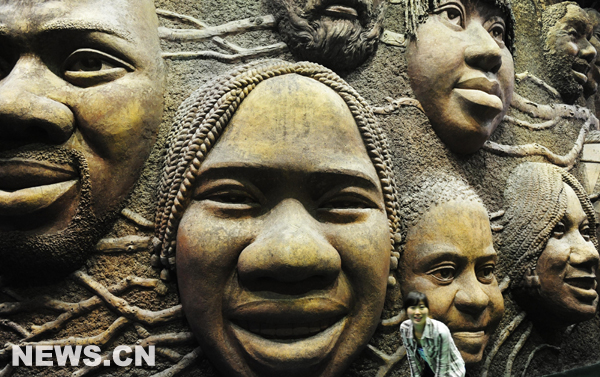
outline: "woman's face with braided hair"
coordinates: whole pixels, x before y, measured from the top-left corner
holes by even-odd
[[[182,217],[177,235],[177,277],[184,311],[194,333],[211,361],[224,376],[339,376],[370,339],[378,323],[383,306],[390,265],[390,232],[379,178],[360,135],[355,119],[343,99],[334,90],[316,81],[293,73],[261,82],[240,105],[223,134],[201,166],[192,201]]]
[[[569,185],[563,183],[567,201],[567,208],[564,216],[555,227],[542,253],[539,258],[533,275],[526,275],[525,280],[526,284],[537,292],[532,301],[529,297],[529,303],[535,302],[536,310],[544,313],[544,319],[565,324],[571,324],[590,319],[595,315],[598,303],[598,295],[596,291],[596,273],[599,261],[599,254],[590,238],[591,229],[589,221],[575,192]]]

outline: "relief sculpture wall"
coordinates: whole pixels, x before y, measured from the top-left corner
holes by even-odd
[[[402,300],[413,290],[427,294],[429,316],[446,324],[466,367],[466,376],[542,376],[600,362],[600,319],[598,315],[598,216],[600,212],[600,94],[600,3],[596,1],[511,0],[0,0],[0,376],[172,376],[409,377],[411,373],[399,325],[408,318]]]

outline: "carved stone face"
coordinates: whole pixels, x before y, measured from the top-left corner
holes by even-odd
[[[132,0],[32,0],[24,1],[0,0],[0,134],[0,256],[10,271],[35,270],[36,262],[46,271],[75,268],[83,259],[84,251],[97,241],[100,224],[112,219],[135,182],[153,143],[161,119],[163,96],[163,68],[157,33],[157,21],[152,2]]]
[[[278,22],[278,27],[283,39],[298,60],[306,60],[318,63],[337,70],[347,70],[352,69],[363,63],[375,50],[382,27],[379,17],[383,0],[266,0],[274,6]]]
[[[495,6],[482,2],[459,1],[455,2],[443,1],[417,30],[417,38],[410,42],[407,49],[408,73],[415,96],[420,102],[436,133],[449,149],[457,153],[473,153],[481,147],[502,120],[510,104],[514,85],[514,70],[512,57],[504,42],[505,28],[505,15]]]
[[[390,236],[380,183],[349,108],[334,90],[311,79],[291,74],[261,82],[242,103],[218,142],[202,164],[191,203],[184,213],[178,229],[176,261],[178,281],[183,307],[191,328],[212,363],[226,376],[339,376],[352,359],[367,343],[376,328],[384,302],[390,261]]]
[[[545,58],[550,84],[557,89],[566,103],[573,103],[583,92],[583,87],[587,81],[587,74],[596,58],[596,50],[589,42],[592,32],[592,26],[585,11],[575,4],[567,4],[565,15],[552,26],[548,30],[544,38]],[[566,4],[557,4],[552,7],[563,6]]]
[[[494,274],[497,256],[493,246],[491,231],[487,213],[481,204],[468,201],[453,201],[431,208],[408,233],[405,247],[400,266],[401,289],[404,296],[411,291],[418,291],[427,295],[429,303],[429,316],[445,323],[451,331],[454,340],[466,364],[479,362],[491,334],[495,331],[504,311],[504,301]]]
[[[563,182],[567,198],[567,210],[561,222],[554,228],[553,233],[538,260],[535,271],[536,280],[526,279],[532,286],[538,289],[540,310],[550,316],[558,318],[560,322],[570,324],[580,322],[591,318],[595,315],[598,303],[598,295],[596,291],[596,273],[599,261],[599,254],[589,237],[591,231],[588,219],[573,189]]]
[[[600,12],[593,9],[586,9],[587,14],[592,26],[592,34],[589,42],[594,47],[597,52],[595,61],[591,64],[591,68],[588,74],[588,80],[584,88],[586,97],[595,93],[600,82]]]

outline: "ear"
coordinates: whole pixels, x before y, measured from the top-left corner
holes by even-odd
[[[534,269],[528,268],[525,273],[524,276],[523,280],[524,286],[526,289],[536,289],[540,287],[539,277],[538,276]]]

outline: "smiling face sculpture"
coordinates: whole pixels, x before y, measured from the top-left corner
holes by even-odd
[[[497,327],[504,311],[504,302],[494,272],[498,257],[494,247],[487,212],[477,195],[461,180],[443,174],[433,175],[423,178],[416,191],[404,204],[401,212],[408,229],[398,271],[403,296],[412,291],[418,291],[426,294],[429,300],[429,316],[446,324],[450,330],[455,343],[467,365],[479,362],[490,337]]]
[[[560,94],[565,103],[572,104],[583,94],[584,88],[588,80],[588,74],[596,57],[596,50],[590,42],[593,30],[593,26],[586,12],[574,2],[563,2],[549,7],[545,10],[542,19],[542,32],[544,48],[544,55],[547,80]]]
[[[123,0],[38,0],[16,1],[2,0],[0,6],[0,183],[0,274],[13,275],[20,279],[27,275],[37,277],[68,272],[77,267],[85,260],[87,250],[95,244],[103,230],[115,217],[136,180],[153,143],[161,119],[163,98],[164,75],[157,31],[157,18],[151,1]]]
[[[596,276],[599,260],[595,233],[596,223],[594,210],[584,190],[574,177],[560,168],[547,163],[525,163],[518,166],[510,175],[504,195],[507,206],[499,243],[505,256],[500,263],[501,274],[510,277],[512,293],[517,301],[535,320],[555,325],[568,325],[590,319],[595,315],[598,303],[598,295],[596,291]]]
[[[273,7],[277,18],[279,31],[290,50],[298,60],[306,60],[322,64],[332,69],[344,71],[353,69],[361,64],[374,53],[382,30],[384,4],[385,0],[264,0]]]
[[[396,261],[391,235],[397,228],[395,192],[389,159],[384,149],[385,143],[372,115],[354,91],[330,71],[316,64],[269,62],[207,86],[216,89],[211,96],[203,97],[207,91],[201,89],[182,105],[179,119],[185,120],[172,137],[157,215],[157,234],[162,243],[162,260],[170,264],[176,263],[176,271],[184,312],[193,331],[210,360],[224,376],[339,376],[370,339],[379,321],[390,276],[390,260]],[[346,101],[337,92],[314,77],[344,90]],[[241,91],[238,87],[241,83],[252,84]],[[186,140],[190,143],[183,149],[179,146]]]
[[[510,8],[490,2],[466,1],[438,1],[424,14],[407,17],[407,33],[412,36],[407,49],[408,74],[414,94],[421,104],[437,136],[454,152],[464,154],[476,152],[490,136],[502,120],[510,105],[514,84],[514,67],[510,50],[512,42],[512,21]],[[425,17],[425,21],[419,25],[417,21]]]

